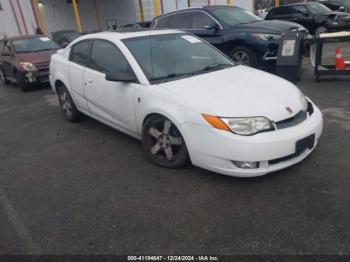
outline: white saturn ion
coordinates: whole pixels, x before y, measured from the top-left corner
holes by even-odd
[[[299,162],[308,156],[315,147],[322,132],[323,123],[321,111],[291,83],[272,75],[249,67],[236,65],[216,49],[205,42],[189,34],[173,30],[159,31],[117,32],[106,32],[87,35],[79,38],[64,49],[52,56],[50,67],[50,82],[59,99],[61,110],[69,121],[76,121],[82,113],[141,140],[146,159],[157,165],[169,168],[179,168],[189,163],[221,174],[245,177],[258,176],[288,167]]]

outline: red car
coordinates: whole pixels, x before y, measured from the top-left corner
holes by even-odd
[[[23,36],[4,39],[0,41],[0,81],[4,84],[8,84],[11,82],[17,82],[24,92],[38,83],[45,83],[49,81],[49,66],[51,55],[55,53],[59,47],[52,39],[46,36],[37,35],[33,36]]]

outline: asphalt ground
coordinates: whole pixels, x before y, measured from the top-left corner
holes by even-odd
[[[324,115],[324,132],[315,151],[303,162],[295,166],[260,178],[242,179],[218,175],[192,166],[181,170],[171,170],[160,168],[148,163],[143,156],[139,142],[90,118],[77,123],[68,123],[60,113],[56,97],[48,87],[24,93],[14,86],[0,86],[0,254],[233,254],[350,254],[350,95],[350,79],[330,78],[319,83],[315,82],[309,65],[304,65],[305,71],[302,81],[296,85],[321,108]]]

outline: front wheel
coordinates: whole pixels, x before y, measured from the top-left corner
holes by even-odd
[[[237,46],[239,47],[234,47],[230,54],[229,55],[230,57],[236,64],[241,65],[249,66],[253,67],[257,65],[257,60],[256,55],[253,50],[245,46]]]
[[[17,83],[19,87],[20,87],[23,92],[25,92],[29,90],[30,88],[30,84],[27,80],[24,73],[18,72],[15,73]]]
[[[144,153],[147,159],[151,162],[159,166],[167,168],[181,168],[185,166],[189,161],[189,157],[186,145],[184,140],[180,132],[176,126],[168,119],[162,116],[154,116],[147,119],[144,125],[142,132],[142,140],[141,140]]]

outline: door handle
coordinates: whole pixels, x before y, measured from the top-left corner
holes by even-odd
[[[86,81],[87,83],[91,84],[92,83],[92,79],[91,78],[87,78]]]

